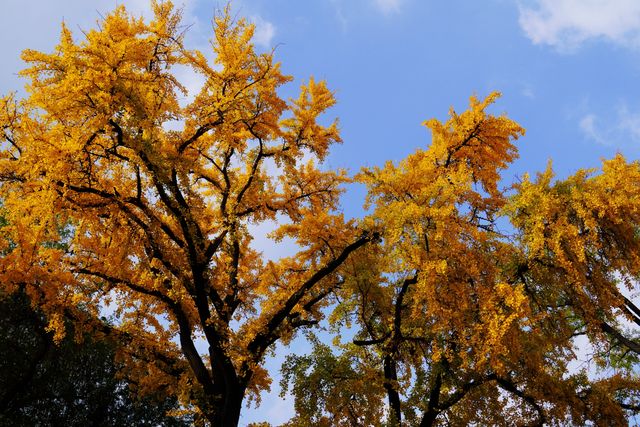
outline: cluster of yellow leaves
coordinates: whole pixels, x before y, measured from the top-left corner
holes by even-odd
[[[487,115],[486,109],[499,95],[495,93],[481,101],[472,96],[469,109],[458,115],[452,110],[446,124],[433,119],[424,123],[432,132],[432,144],[425,150],[419,150],[396,165],[389,162],[384,167],[365,170],[358,177],[369,186],[368,202],[375,205],[374,213],[367,220],[374,226],[380,227],[385,246],[382,273],[404,276],[417,275],[417,282],[411,289],[411,324],[427,323],[430,333],[449,335],[461,346],[454,352],[478,364],[489,357],[490,352],[505,353],[506,347],[500,343],[508,329],[518,326],[515,320],[524,317],[521,291],[505,283],[506,278],[501,276],[501,263],[505,263],[510,249],[501,243],[492,229],[492,218],[507,201],[497,187],[500,173],[517,155],[513,141],[525,132],[521,127],[507,117]],[[455,351],[447,343],[434,343],[434,359],[439,360],[441,354]],[[469,348],[477,349],[469,354]]]
[[[634,280],[640,273],[640,244],[638,240],[638,226],[640,219],[640,164],[636,162],[627,163],[621,154],[612,159],[604,161],[601,173],[595,176],[595,170],[581,170],[566,180],[552,183],[553,173],[550,166],[533,183],[527,176],[517,187],[517,192],[507,210],[514,224],[520,231],[520,238],[530,265],[537,275],[536,279],[561,288],[569,300],[583,311],[587,322],[597,329],[604,313],[607,319],[615,317],[616,309],[625,304],[617,284],[621,282],[627,289],[632,289]]]

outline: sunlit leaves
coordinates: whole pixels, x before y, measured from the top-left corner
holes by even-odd
[[[338,268],[352,252],[372,239],[372,235],[336,213],[342,183],[349,181],[344,171],[327,171],[319,165],[331,144],[341,141],[336,124],[324,125],[322,116],[336,101],[324,82],[310,79],[295,100],[283,99],[278,92],[292,78],[283,73],[272,52],[257,52],[252,42],[254,27],[242,18],[236,20],[228,7],[214,18],[212,52],[201,52],[185,47],[180,12],[169,2],[153,1],[153,19],[133,18],[122,5],[102,19],[96,28],[76,36],[64,25],[54,53],[24,51],[28,96],[19,102],[9,95],[0,102],[0,122],[2,126],[1,193],[8,223],[2,230],[6,248],[15,247],[3,260],[3,290],[22,287],[50,318],[50,330],[63,334],[63,318],[76,319],[78,306],[95,317],[108,307],[118,321],[109,332],[123,338],[132,352],[123,355],[127,374],[136,380],[142,394],[159,388],[171,391],[215,425],[236,419],[245,391],[257,396],[271,381],[260,365],[265,353],[277,339],[289,340],[299,328],[312,326],[322,318],[325,299],[339,283]],[[294,257],[263,263],[263,255],[253,247],[250,227],[267,220],[281,222],[272,237],[295,236],[301,250]],[[174,72],[185,65],[205,81],[198,93],[189,94]],[[204,353],[195,347],[198,339],[207,341]],[[71,235],[59,233],[68,224]]]
[[[638,324],[637,307],[621,293],[621,286],[636,289],[633,281],[638,275],[638,216],[639,168],[637,163],[627,163],[620,155],[603,163],[602,172],[581,171],[563,181],[555,181],[550,167],[533,182],[527,176],[511,190],[500,188],[500,174],[518,155],[513,143],[525,130],[505,116],[493,116],[485,111],[498,95],[494,93],[482,101],[472,97],[469,109],[459,114],[452,110],[446,123],[433,119],[424,123],[432,132],[431,144],[397,163],[387,162],[383,167],[364,169],[357,178],[368,186],[368,206],[372,213],[363,222],[381,233],[382,243],[356,255],[347,265],[347,279],[339,294],[343,299],[331,319],[340,338],[341,327],[356,328],[352,343],[341,343],[343,352],[379,374],[377,400],[389,404],[388,422],[430,425],[447,420],[454,424],[510,425],[593,421],[624,425],[625,409],[636,411],[634,403],[639,380],[631,370],[640,347],[618,329],[620,314]],[[595,351],[600,368],[597,381],[582,369],[572,375],[569,366],[577,360],[573,338],[586,334]],[[284,368],[290,375],[304,365],[307,372],[317,373],[301,360]],[[332,409],[321,402],[312,410],[331,415]],[[609,374],[613,366],[627,369],[626,374]],[[316,364],[324,363],[328,356],[314,353]],[[512,228],[505,227],[505,219],[511,220]],[[302,385],[308,379],[296,379]],[[306,405],[299,410],[309,413]]]

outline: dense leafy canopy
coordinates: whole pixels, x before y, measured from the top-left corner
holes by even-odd
[[[420,425],[605,423],[625,426],[626,416],[638,410],[638,379],[635,371],[640,345],[623,329],[624,321],[640,324],[640,311],[623,291],[633,289],[640,272],[640,165],[618,156],[603,163],[602,171],[580,171],[564,181],[553,181],[552,169],[504,190],[499,176],[518,155],[514,142],[525,131],[511,119],[486,112],[497,93],[482,100],[472,97],[469,109],[442,122],[429,119],[432,142],[400,162],[363,170],[355,179],[368,187],[368,215],[359,221],[346,221],[337,209],[342,185],[350,180],[344,171],[332,171],[320,166],[332,144],[340,141],[337,125],[320,118],[335,100],[324,83],[309,79],[296,99],[284,100],[278,90],[292,78],[283,74],[271,53],[256,53],[251,42],[254,28],[243,20],[233,21],[228,10],[215,18],[212,62],[205,53],[185,48],[179,15],[169,2],[153,2],[154,18],[148,23],[118,8],[78,42],[64,25],[55,53],[25,52],[28,97],[19,100],[10,95],[1,100],[0,192],[5,217],[0,277],[4,293],[25,292],[44,314],[57,342],[62,342],[69,321],[78,332],[117,339],[123,371],[142,395],[160,392],[178,397],[183,408],[214,425],[237,425],[244,397],[256,398],[271,382],[261,364],[275,341],[287,342],[301,329],[318,324],[327,312],[338,336],[333,348],[315,339],[311,355],[291,357],[285,365],[283,385],[291,387],[298,411],[291,425]],[[256,251],[252,243],[254,226],[276,222],[273,239],[294,238],[299,253],[282,259]],[[591,344],[601,369],[595,373],[576,366],[576,336]],[[203,88],[191,99],[175,76],[178,67],[187,67],[204,78]],[[113,326],[98,320],[106,306],[116,308]]]
[[[496,93],[481,101],[472,97],[469,110],[459,114],[452,111],[446,124],[433,119],[424,123],[432,130],[432,144],[396,164],[363,170],[358,179],[369,187],[368,202],[373,210],[363,223],[380,230],[382,243],[365,248],[351,259],[349,273],[340,294],[343,300],[332,315],[335,332],[355,331],[355,338],[340,343],[336,351],[316,342],[311,356],[291,356],[283,368],[285,386],[292,386],[297,412],[294,425],[384,425],[380,414],[386,402],[389,409],[388,423],[415,425],[582,425],[591,421],[599,425],[627,425],[629,416],[639,411],[640,383],[637,373],[640,346],[624,330],[625,325],[640,324],[639,309],[626,295],[635,287],[640,271],[640,163],[627,163],[621,155],[603,162],[602,171],[580,171],[563,181],[554,182],[551,167],[534,181],[527,177],[510,189],[499,192],[499,171],[517,156],[513,141],[525,131],[507,117],[487,114],[486,109],[496,97]],[[582,337],[582,351],[593,350],[594,366],[582,364],[576,337]],[[321,396],[310,400],[303,388],[318,389]]]
[[[339,281],[336,270],[349,254],[373,238],[335,212],[345,173],[319,169],[330,145],[340,140],[336,124],[322,125],[317,118],[335,102],[325,84],[311,79],[301,88],[299,98],[287,101],[278,96],[277,89],[292,79],[282,74],[271,53],[256,53],[251,42],[254,27],[241,20],[234,22],[227,10],[215,19],[212,64],[203,53],[184,48],[179,14],[169,2],[153,2],[154,18],[149,22],[131,16],[120,6],[77,43],[64,25],[54,53],[24,51],[23,58],[30,66],[21,74],[29,79],[27,98],[4,97],[0,103],[3,145],[0,162],[1,192],[8,225],[3,229],[6,245],[16,245],[3,259],[2,282],[8,292],[20,288],[45,311],[56,341],[62,340],[66,318],[88,331],[117,336],[129,349],[122,354],[129,375],[144,393],[160,388],[179,396],[185,406],[193,406],[214,425],[232,425],[237,421],[245,392],[255,396],[270,385],[268,375],[260,366],[264,353],[277,339],[288,340],[296,328],[312,325],[320,318],[325,296]],[[251,245],[249,226],[276,219],[283,225],[273,232],[276,239],[292,236],[302,248],[297,255],[268,263]],[[180,104],[187,92],[172,74],[177,67],[188,67],[206,80],[192,101]],[[109,329],[93,320],[108,303],[116,306],[117,325]]]

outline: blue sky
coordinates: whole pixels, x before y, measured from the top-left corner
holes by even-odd
[[[543,169],[550,158],[559,176],[565,176],[582,167],[596,167],[602,158],[621,152],[631,159],[640,157],[640,3],[636,0],[449,0],[235,0],[233,8],[257,24],[256,43],[262,50],[276,47],[276,56],[297,82],[284,92],[294,96],[298,84],[311,75],[325,80],[336,93],[338,104],[329,117],[339,117],[344,143],[333,150],[327,164],[332,167],[346,167],[354,174],[363,166],[381,165],[387,159],[398,160],[429,143],[429,135],[420,122],[431,117],[445,118],[450,105],[459,111],[465,109],[471,93],[482,97],[496,89],[504,94],[492,111],[507,114],[527,128],[527,135],[520,140],[521,157],[505,175],[505,186],[527,171],[533,172]],[[94,25],[97,18],[122,2],[136,14],[148,14],[147,0],[3,0],[0,30],[2,57],[0,64],[0,94],[21,88],[22,83],[15,74],[22,67],[18,55],[25,48],[49,50],[54,46],[63,18],[76,34]],[[185,23],[191,25],[187,39],[192,46],[206,50],[211,32],[210,22],[215,8],[225,4],[218,0],[176,0],[185,7]],[[291,402],[278,402],[276,378],[272,395],[265,396],[262,407],[245,411],[243,423],[268,419],[275,424],[286,420],[291,413]],[[362,189],[355,186],[348,191],[342,204],[347,215],[359,216],[364,195]],[[186,73],[182,77],[190,87],[197,88],[198,79]],[[268,364],[277,370],[277,361]]]

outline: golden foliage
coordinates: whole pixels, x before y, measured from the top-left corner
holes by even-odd
[[[22,289],[49,318],[48,330],[60,341],[70,320],[80,337],[86,331],[115,337],[124,345],[118,356],[139,392],[177,395],[201,424],[236,425],[245,395],[255,400],[272,382],[261,362],[276,341],[287,343],[302,329],[320,323],[329,307],[334,328],[356,328],[353,341],[339,344],[340,356],[316,341],[313,356],[290,359],[287,379],[318,388],[317,399],[296,395],[298,413],[291,423],[328,425],[381,424],[386,398],[390,423],[434,425],[447,418],[452,425],[498,425],[584,423],[626,425],[625,414],[639,412],[637,366],[640,344],[621,329],[621,318],[640,326],[640,311],[621,289],[636,289],[640,270],[640,164],[619,156],[603,162],[602,171],[580,171],[563,181],[554,181],[551,166],[534,180],[526,177],[511,190],[500,189],[500,175],[518,155],[514,142],[525,130],[510,118],[487,113],[498,93],[481,100],[472,96],[469,109],[442,122],[432,119],[423,123],[432,132],[431,144],[397,163],[362,170],[355,179],[367,186],[369,214],[360,221],[347,220],[337,211],[342,184],[351,181],[344,170],[332,171],[320,166],[332,144],[340,142],[337,122],[325,123],[324,114],[336,101],[324,82],[309,79],[296,99],[282,99],[278,90],[293,79],[283,73],[272,52],[259,53],[252,44],[253,26],[243,19],[233,20],[229,8],[215,18],[212,52],[191,51],[184,44],[180,12],[169,2],[153,1],[153,18],[148,22],[119,7],[78,40],[64,24],[54,53],[25,50],[27,95],[23,100],[10,95],[0,99],[0,196],[2,203],[0,293]],[[272,240],[294,239],[300,251],[282,259],[255,249],[253,229],[273,222]],[[596,379],[583,369],[568,370],[577,359],[574,337],[585,336],[601,369]],[[197,93],[189,93],[176,76],[177,67],[188,67],[205,81]],[[114,311],[111,324],[99,319],[106,310]],[[497,227],[509,221],[506,232]]]
[[[59,338],[64,332],[60,318],[76,318],[80,327],[89,327],[120,336],[127,344],[128,375],[138,378],[139,390],[169,389],[215,424],[237,418],[245,391],[257,395],[271,382],[260,366],[265,351],[278,339],[289,339],[298,328],[313,325],[322,317],[323,298],[337,284],[336,270],[351,252],[372,239],[335,212],[345,173],[319,167],[331,144],[341,141],[336,123],[324,125],[321,115],[336,102],[325,83],[311,78],[294,101],[280,98],[278,88],[292,80],[274,59],[273,52],[258,53],[252,44],[253,26],[242,19],[234,21],[228,8],[215,19],[213,49],[209,54],[184,47],[180,12],[169,2],[152,2],[154,16],[150,22],[132,16],[121,5],[78,41],[64,24],[54,53],[26,50],[22,57],[29,65],[21,74],[29,80],[27,98],[4,97],[0,105],[0,120],[4,132],[0,168],[2,201],[7,224],[3,229],[2,288],[23,287],[50,317],[49,327]],[[274,232],[275,237],[294,236],[302,249],[295,257],[267,262],[251,243],[250,226],[275,219],[283,225]],[[185,65],[206,81],[197,94],[189,94],[173,73]],[[106,307],[114,307],[116,322],[111,328],[94,322]],[[207,342],[204,351],[196,350],[198,339]]]
[[[594,422],[626,426],[627,411],[636,412],[640,380],[635,372],[640,347],[620,331],[620,316],[640,325],[638,308],[623,295],[619,283],[635,290],[638,275],[640,170],[638,162],[628,163],[620,155],[603,163],[603,172],[581,171],[564,181],[554,182],[550,167],[533,182],[527,177],[510,191],[499,190],[500,173],[518,155],[513,143],[525,130],[507,117],[487,114],[486,109],[499,96],[495,92],[482,101],[472,97],[468,111],[458,114],[452,110],[446,123],[433,119],[424,123],[432,132],[431,144],[396,164],[388,162],[381,168],[364,169],[357,178],[368,186],[368,206],[372,212],[363,222],[380,233],[382,242],[356,254],[346,265],[346,282],[341,292],[344,301],[334,312],[331,319],[338,334],[343,327],[356,328],[356,337],[349,343],[341,344],[341,358],[351,358],[379,373],[377,383],[385,387],[377,396],[389,405],[389,424],[439,425],[446,420],[454,425],[531,425]],[[586,334],[601,368],[594,377],[583,368],[569,368],[579,360],[573,338]],[[320,409],[348,424],[348,419],[327,406]]]

